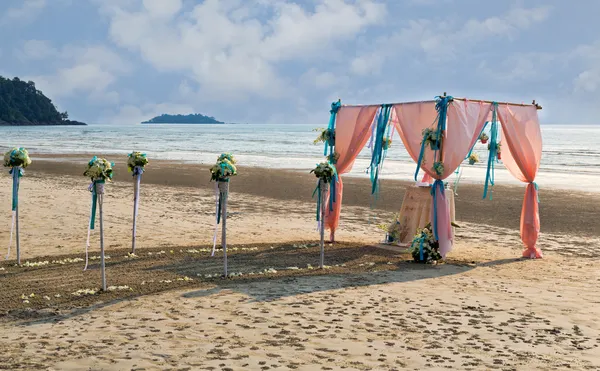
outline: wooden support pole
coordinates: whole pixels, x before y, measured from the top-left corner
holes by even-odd
[[[227,210],[228,191],[229,187],[229,182],[218,182],[219,189],[219,193],[220,191],[222,197],[221,202],[221,208],[220,213],[221,211],[222,233],[222,246],[224,257],[224,278],[228,277],[228,262],[227,253],[226,232]]]

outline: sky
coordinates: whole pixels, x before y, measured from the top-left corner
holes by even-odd
[[[467,0],[63,0],[1,0],[0,5],[0,75],[35,81],[37,88],[54,101],[60,111],[69,111],[70,118],[91,123],[134,124],[162,113],[202,113],[227,122],[326,125],[331,102],[340,98],[345,104],[373,104],[428,100],[444,92],[457,97],[530,103],[534,99],[544,107],[540,114],[542,124],[599,124],[600,101],[600,0],[507,0],[497,1]]]

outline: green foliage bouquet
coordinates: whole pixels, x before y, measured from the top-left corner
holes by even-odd
[[[139,151],[135,151],[128,155],[128,160],[127,164],[129,173],[134,171],[135,167],[140,167],[143,172],[144,166],[148,164],[148,160],[145,153],[137,152]]]
[[[89,162],[86,170],[83,175],[90,177],[92,181],[97,180],[111,181],[113,177],[113,168],[114,164],[103,158],[99,158],[95,155]]]
[[[224,153],[219,156],[215,165],[210,168],[211,176],[211,181],[228,181],[231,176],[237,175],[237,170],[236,166],[235,166],[237,162],[234,157],[231,153]]]
[[[315,168],[310,171],[310,173],[314,173],[316,177],[322,180],[326,183],[331,183],[332,180],[335,175],[335,170],[330,164],[326,162],[321,162],[323,163],[318,164]]]
[[[439,243],[435,240],[430,223],[423,228],[418,230],[412,241],[409,251],[416,262],[427,263],[434,263],[443,258],[439,252]]]
[[[432,151],[433,150],[438,150],[440,149],[440,145],[441,139],[438,135],[437,131],[430,128],[427,128],[422,131],[423,139],[424,143],[425,141],[425,146],[429,145]]]
[[[15,167],[19,166],[25,168],[31,164],[32,162],[26,149],[21,147],[22,148],[15,148],[5,153],[4,158],[4,167]]]

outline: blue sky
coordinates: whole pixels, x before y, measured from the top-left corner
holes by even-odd
[[[330,101],[340,98],[347,104],[384,103],[430,99],[445,91],[454,96],[529,103],[534,98],[545,107],[540,113],[543,124],[598,124],[600,105],[600,1],[524,0],[483,1],[467,0],[203,0],[1,0],[0,11],[0,75],[31,80],[63,110],[68,110],[71,118],[92,123],[134,124],[161,113],[204,113],[228,122],[321,124],[327,121]]]

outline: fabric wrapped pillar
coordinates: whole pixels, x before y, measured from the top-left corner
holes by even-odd
[[[517,106],[499,105],[498,111],[503,130],[504,140],[508,149],[503,151],[503,163],[512,175],[523,182],[528,183],[525,193],[521,215],[520,231],[522,240],[526,248],[523,253],[523,257],[536,258],[542,258],[543,254],[536,246],[540,230],[538,185],[534,181],[539,169],[542,153],[542,138],[536,106]]]
[[[367,142],[371,133],[371,127],[376,113],[380,106],[374,105],[372,106],[342,106],[337,113],[336,122],[336,142],[335,149],[339,156],[336,165],[338,175],[338,179],[330,186],[335,188],[335,199],[331,202],[332,210],[328,207],[326,210],[325,227],[330,230],[330,239],[333,243],[335,239],[335,232],[339,224],[342,203],[343,191],[343,187],[342,174],[350,172],[355,160]]]
[[[326,210],[328,210],[328,206],[326,201],[327,195],[329,191],[329,183],[326,183],[323,179],[319,180],[320,184],[319,186],[321,194],[321,198],[322,202],[320,204],[320,211],[319,209],[320,215],[319,225],[320,233],[320,268],[323,269],[324,265],[324,240],[325,222],[325,218]]]

